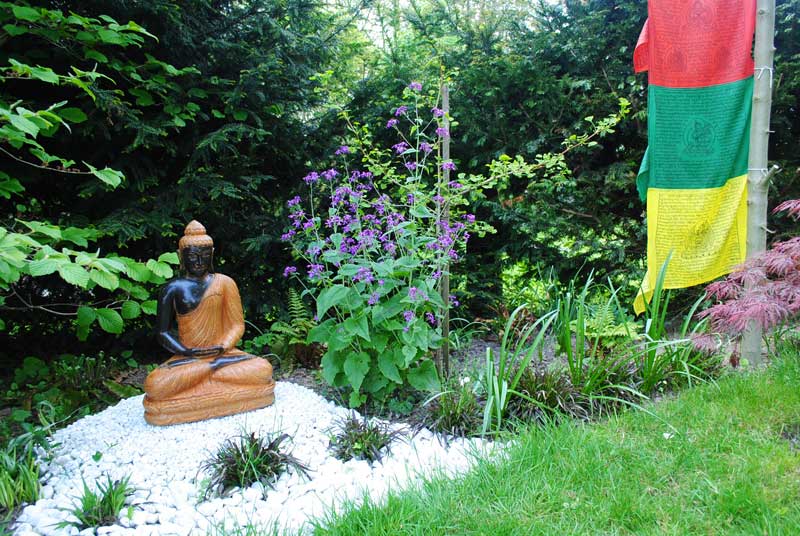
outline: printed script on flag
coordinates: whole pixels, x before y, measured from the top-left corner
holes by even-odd
[[[648,71],[648,147],[637,178],[637,190],[647,205],[647,273],[634,305],[636,312],[641,313],[652,295],[658,272],[666,260],[670,259],[664,283],[664,288],[680,288],[701,284],[728,273],[746,258],[747,166],[754,67],[751,53],[755,24],[755,0],[648,0],[648,16],[634,53],[635,72]]]

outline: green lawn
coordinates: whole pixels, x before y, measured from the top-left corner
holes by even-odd
[[[709,384],[685,391],[675,398],[647,407],[654,415],[635,411],[595,424],[574,423],[535,429],[521,435],[507,462],[481,464],[464,478],[454,481],[441,478],[389,499],[384,506],[369,505],[335,518],[327,528],[317,528],[317,534],[329,535],[396,534],[481,534],[497,536],[511,534],[726,534],[800,534],[800,454],[780,435],[785,426],[800,422],[800,364],[796,352],[788,352],[765,372],[726,375],[716,385]]]

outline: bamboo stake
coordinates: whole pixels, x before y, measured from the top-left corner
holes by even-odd
[[[757,0],[757,11],[754,52],[755,72],[748,167],[748,201],[747,246],[746,258],[750,259],[764,251],[766,247],[767,215],[767,203],[769,179],[773,172],[768,170],[768,148],[773,74],[775,8],[775,0]],[[754,366],[763,364],[762,347],[762,329],[752,321],[743,335],[741,346],[741,356]]]
[[[450,342],[449,338],[450,306],[449,302],[450,288],[450,265],[448,261],[440,281],[440,294],[445,304],[441,327],[444,342],[440,352],[439,372],[444,378],[449,375]],[[442,149],[442,161],[447,163],[450,159],[450,138],[449,133],[450,129],[449,110],[449,87],[444,83],[441,88],[443,117],[443,126],[449,134],[443,138]],[[443,179],[439,192],[445,200],[449,199],[446,193],[450,180],[450,169],[444,168],[442,173]],[[444,202],[441,215],[442,221],[449,226],[450,216],[449,200]]]

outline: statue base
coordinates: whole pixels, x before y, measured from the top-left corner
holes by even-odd
[[[271,381],[265,385],[232,385],[209,381],[186,393],[182,393],[183,396],[154,401],[145,396],[143,403],[145,410],[144,418],[149,424],[161,426],[193,422],[236,414],[266,407],[274,402],[274,394],[275,382]]]

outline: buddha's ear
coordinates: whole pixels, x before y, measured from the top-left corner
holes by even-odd
[[[215,272],[214,265],[214,257],[215,249],[212,244],[211,249],[211,257],[209,269],[210,272],[213,273]]]
[[[186,271],[185,270],[183,255],[183,251],[180,249],[178,250],[179,266],[179,270],[182,272]]]

